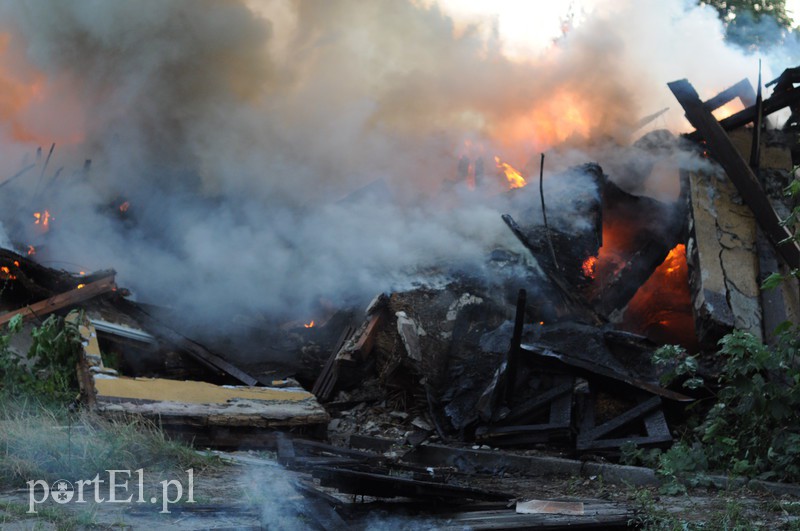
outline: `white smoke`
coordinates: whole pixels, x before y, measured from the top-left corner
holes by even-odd
[[[396,0],[277,1],[141,0],[136,2],[9,0],[0,3],[0,88],[0,170],[10,176],[37,144],[60,143],[43,180],[37,181],[39,168],[5,190],[16,202],[24,223],[34,209],[50,208],[55,217],[43,259],[78,264],[84,269],[112,267],[140,299],[177,306],[198,323],[211,323],[220,315],[255,312],[302,316],[322,294],[335,301],[361,297],[414,280],[413,271],[445,262],[479,267],[491,246],[514,241],[496,211],[469,190],[442,185],[453,178],[466,141],[484,155],[490,175],[494,153],[520,167],[532,155],[561,141],[570,148],[551,152],[548,172],[606,156],[609,147],[628,144],[637,119],[668,105],[674,110],[652,126],[688,130],[665,82],[688,76],[706,98],[757,70],[755,60],[723,44],[721,26],[711,9],[692,7],[681,0],[584,2],[574,9],[573,26],[565,35],[558,16],[550,38],[526,50],[503,37],[499,16],[478,19],[446,5]],[[377,180],[385,183],[385,192],[346,199],[350,193]],[[110,213],[121,200],[129,200],[132,222],[121,222]],[[77,172],[86,157],[94,161],[88,175]],[[50,176],[61,165],[67,168],[56,180]]]

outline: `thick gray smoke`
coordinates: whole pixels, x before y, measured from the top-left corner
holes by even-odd
[[[462,184],[450,187],[460,154],[483,154],[492,177],[495,153],[521,167],[529,156],[562,142],[569,147],[550,159],[553,170],[601,157],[612,146],[628,144],[637,118],[669,104],[665,83],[680,76],[708,83],[706,96],[754,72],[754,61],[722,45],[720,27],[710,10],[689,8],[682,2],[599,2],[595,11],[547,51],[520,62],[504,56],[502,36],[478,24],[455,30],[454,18],[437,7],[402,0],[270,1],[177,0],[101,1],[0,1],[0,171],[11,176],[36,145],[59,144],[46,174],[38,175],[43,162],[14,185],[19,220],[30,225],[32,212],[48,208],[55,217],[48,235],[29,231],[27,244],[47,244],[39,258],[77,265],[73,269],[116,268],[121,282],[143,300],[176,306],[197,322],[210,323],[221,314],[255,313],[305,317],[320,295],[337,303],[415,281],[415,271],[444,263],[479,267],[491,246],[516,244],[495,210]],[[655,125],[680,127],[684,123],[674,114]],[[117,219],[116,208],[124,201],[131,203],[124,220]],[[85,157],[93,160],[90,172],[80,172]],[[349,194],[376,181],[369,193]]]

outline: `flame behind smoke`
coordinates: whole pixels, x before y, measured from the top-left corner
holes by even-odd
[[[39,0],[0,2],[0,94],[0,151],[6,176],[15,173],[17,160],[37,147],[23,139],[59,141],[58,165],[79,169],[87,157],[94,161],[86,178],[63,178],[46,189],[48,206],[58,213],[59,237],[48,240],[48,252],[59,260],[118,269],[120,281],[136,289],[143,299],[164,297],[188,309],[208,308],[211,315],[184,314],[213,321],[220,311],[312,311],[308,300],[324,293],[337,300],[350,293],[364,296],[412,281],[415,270],[446,259],[481,264],[488,246],[513,241],[494,209],[470,202],[448,211],[431,201],[455,167],[458,151],[467,138],[508,160],[523,160],[562,141],[572,150],[548,159],[557,168],[604,157],[590,145],[602,139],[625,145],[639,116],[675,104],[664,83],[682,76],[723,87],[752,72],[751,61],[723,47],[719,23],[710,9],[687,9],[683,2],[597,1],[597,8],[557,41],[524,57],[508,57],[503,35],[488,17],[476,26],[437,6],[397,0],[309,2],[194,0],[107,2]],[[120,225],[109,225],[107,205],[120,196],[137,206]],[[388,192],[378,198],[337,200],[380,178]],[[662,125],[686,126],[680,111]],[[219,257],[228,257],[238,270],[219,268]],[[81,142],[65,147],[62,137]]]
[[[527,182],[522,176],[521,173],[509,164],[501,161],[499,157],[495,155],[495,161],[498,169],[502,170],[507,180],[510,189],[519,188],[526,186]]]

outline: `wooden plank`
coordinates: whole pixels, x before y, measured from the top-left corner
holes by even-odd
[[[336,378],[336,371],[335,362],[339,351],[354,331],[353,327],[347,326],[342,332],[329,357],[322,369],[315,382],[312,389],[312,393],[322,400],[329,398],[329,393],[330,381]]]
[[[733,100],[738,97],[745,107],[749,107],[756,104],[756,94],[749,80],[745,78],[706,101],[704,103],[704,107],[709,111],[713,111]]]
[[[763,101],[763,117],[768,115],[800,101],[800,90],[795,89],[775,94]],[[755,104],[718,122],[718,124],[724,131],[728,131],[739,128],[752,122],[756,119],[757,111]],[[698,128],[698,130],[686,136],[693,140],[698,140],[703,137],[703,133]],[[683,82],[689,83],[685,80],[679,80]],[[696,129],[696,125],[692,124]]]
[[[721,125],[703,105],[693,87],[686,79],[667,84],[686,112],[686,117],[704,139],[718,162],[723,168],[756,218],[757,222],[778,252],[791,268],[800,268],[800,246],[794,242],[780,243],[793,235],[784,227],[780,225],[781,221],[748,164],[733,144]],[[764,115],[768,114],[768,99],[764,103]],[[751,121],[756,118],[757,109],[751,107],[753,114]]]
[[[117,288],[114,282],[114,275],[110,275],[93,282],[63,293],[54,296],[47,299],[5,314],[0,317],[0,325],[4,325],[17,315],[22,315],[24,320],[29,320],[33,318],[41,318],[53,312],[79,303],[93,298],[102,294],[110,292]]]
[[[248,386],[254,386],[258,384],[258,380],[210,351],[202,345],[170,329],[159,322],[138,306],[128,301],[116,301],[122,310],[130,315],[157,337],[177,349],[184,352],[199,362],[213,370],[220,371]]]
[[[617,417],[591,429],[589,432],[583,433],[578,437],[579,443],[582,441],[591,441],[599,438],[613,431],[639,419],[645,414],[660,406],[661,404],[661,398],[656,396],[651,398],[632,408]]]

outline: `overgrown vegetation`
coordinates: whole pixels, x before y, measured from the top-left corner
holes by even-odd
[[[31,331],[32,343],[26,356],[20,356],[10,348],[12,337],[22,331],[22,319],[16,318],[10,322],[7,334],[0,334],[0,487],[19,486],[34,478],[52,481],[59,479],[87,479],[111,469],[132,470],[143,468],[151,472],[170,472],[193,468],[197,471],[215,464],[184,444],[167,439],[164,433],[152,422],[133,417],[115,421],[104,420],[88,412],[72,407],[78,394],[76,368],[82,341],[77,326],[59,318],[51,317]]]
[[[54,481],[58,479],[87,479],[111,469],[127,470],[146,469],[148,473],[178,471],[194,467],[195,473],[217,463],[197,453],[191,448],[178,442],[169,440],[155,424],[139,418],[130,418],[119,421],[105,420],[86,412],[76,414],[65,409],[56,409],[51,405],[46,408],[34,403],[13,402],[6,404],[0,413],[2,417],[0,433],[0,486],[20,485],[33,478]]]
[[[7,334],[0,334],[0,383],[2,394],[8,397],[35,397],[42,401],[57,403],[64,403],[74,398],[77,391],[76,365],[81,347],[81,338],[77,326],[51,315],[41,326],[33,328],[31,332],[33,342],[26,356],[20,356],[10,348],[12,337],[22,332],[22,316],[18,315],[9,322]]]
[[[623,448],[623,461],[654,466],[666,480],[664,488],[669,494],[683,491],[686,485],[704,484],[708,481],[707,473],[713,471],[768,480],[800,482],[800,339],[800,326],[786,321],[776,331],[773,345],[765,345],[751,334],[737,330],[721,338],[716,356],[720,370],[716,381],[708,382],[698,376],[698,359],[676,346],[665,346],[654,354],[654,363],[664,369],[662,381],[665,385],[676,382],[689,389],[705,388],[712,398],[700,402],[694,410],[701,411],[688,419],[684,439],[666,451],[638,449],[631,445]],[[800,272],[795,270],[786,275],[773,274],[764,282],[763,289],[774,289],[791,277],[800,278]],[[796,207],[783,224],[794,229],[800,221],[800,207]],[[800,197],[800,180],[795,180],[786,190],[787,195]],[[797,241],[800,236],[795,232],[789,240]]]

